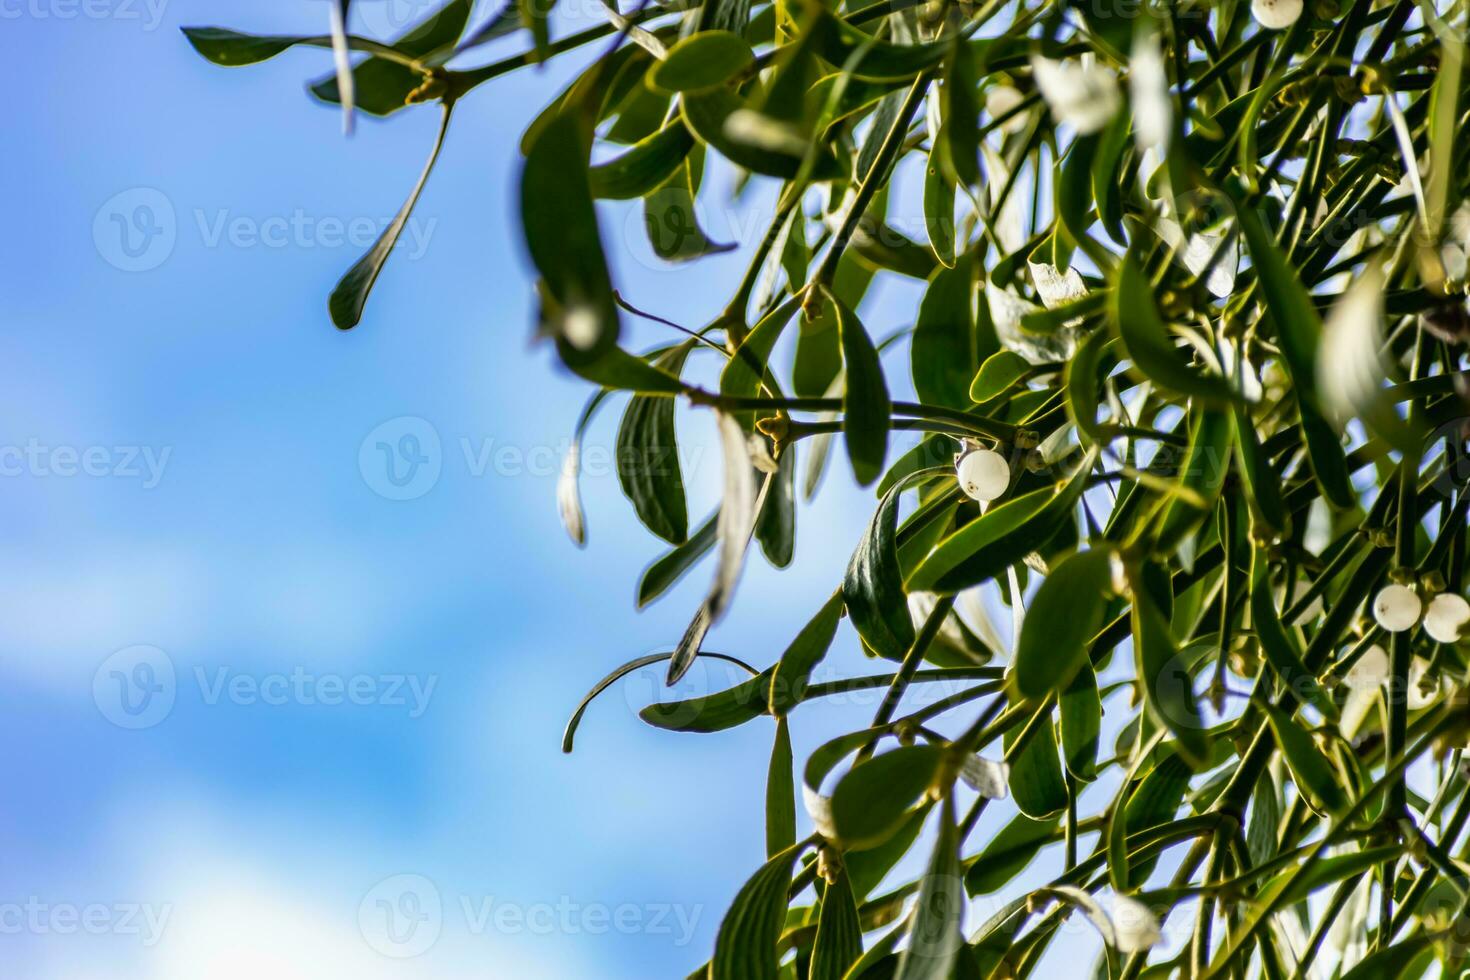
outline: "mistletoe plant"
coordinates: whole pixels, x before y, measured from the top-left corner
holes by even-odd
[[[1467,647],[1466,258],[1470,235],[1464,0],[1076,0],[684,0],[605,8],[606,24],[557,37],[550,2],[520,0],[487,18],[452,0],[396,40],[351,35],[348,0],[335,0],[325,36],[254,36],[213,28],[185,31],[197,51],[221,66],[260,62],[298,44],[334,49],[337,70],[311,87],[318,99],[378,116],[437,102],[443,121],[427,169],[394,223],[330,294],[334,324],[353,328],[433,165],[457,102],[503,73],[579,51],[583,68],[522,135],[521,216],[540,300],[539,328],[567,368],[597,386],[577,434],[612,393],[631,392],[619,433],[620,480],[641,521],[672,547],[644,573],[638,601],[648,604],[711,552],[715,581],[672,653],[620,666],[587,699],[632,670],[666,659],[671,684],[704,655],[747,668],[750,679],[703,698],[648,706],[642,718],[667,730],[709,732],[770,718],[775,740],[766,793],[766,855],[727,911],[701,978],[1014,978],[1033,974],[1067,918],[1080,911],[1105,940],[1097,977],[1460,977],[1470,961]],[[774,213],[728,303],[678,343],[638,354],[619,343],[629,305],[612,285],[596,202],[641,200],[656,255],[682,263],[722,250],[696,222],[708,158],[723,158],[737,194],[774,193]],[[879,496],[843,579],[779,657],[739,660],[703,651],[707,630],[728,611],[752,540],[777,567],[792,559],[798,455],[810,496],[839,432],[855,479]],[[681,472],[667,462],[679,400],[718,419],[725,482],[719,510],[691,533]],[[795,771],[789,725],[801,705],[864,687],[882,693],[869,727],[830,738]],[[857,313],[877,274],[923,283],[924,297],[900,334],[879,341]],[[879,673],[813,683],[845,616]],[[558,496],[569,533],[584,539],[574,448]],[[897,400],[882,351],[906,345],[914,400]],[[695,357],[720,361],[718,387],[684,380]],[[899,198],[923,200],[923,221],[906,228],[889,210]],[[939,682],[949,694],[915,709],[909,689]],[[987,841],[974,832],[987,808],[1005,818]],[[910,156],[923,163],[900,193],[893,176]],[[475,66],[498,39],[521,52]],[[989,622],[1005,608],[1013,627],[1007,640]]]

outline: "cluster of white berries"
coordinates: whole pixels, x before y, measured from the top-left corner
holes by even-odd
[[[972,448],[956,457],[956,475],[960,488],[971,498],[985,504],[1001,496],[1009,486],[1011,477],[1009,464],[1004,456],[994,450],[981,448]]]
[[[1458,594],[1447,592],[1438,593],[1426,605],[1415,590],[1403,584],[1390,584],[1381,589],[1374,598],[1372,608],[1374,618],[1383,629],[1391,633],[1403,632],[1419,624],[1422,618],[1424,629],[1435,640],[1442,643],[1458,642],[1470,621],[1470,602]]]

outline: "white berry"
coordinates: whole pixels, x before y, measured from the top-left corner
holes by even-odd
[[[1470,603],[1458,594],[1446,592],[1437,595],[1431,600],[1425,612],[1424,625],[1425,631],[1435,640],[1442,643],[1453,643],[1459,640],[1466,625],[1470,620]]]
[[[1253,0],[1251,7],[1255,19],[1265,28],[1271,30],[1279,30],[1290,26],[1298,20],[1302,13],[1304,5],[1303,0]]]
[[[975,501],[988,502],[1000,497],[1010,484],[1010,470],[1007,461],[1001,454],[989,449],[976,449],[962,455],[956,465],[957,476],[961,489]]]
[[[1373,614],[1375,619],[1382,628],[1391,633],[1401,632],[1412,628],[1419,620],[1423,604],[1416,592],[1404,585],[1390,584],[1379,591],[1373,602]]]

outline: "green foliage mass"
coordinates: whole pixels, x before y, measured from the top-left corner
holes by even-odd
[[[648,568],[637,592],[642,606],[712,555],[712,586],[674,650],[617,668],[588,699],[632,670],[667,661],[671,684],[699,658],[708,629],[739,603],[736,586],[753,541],[777,567],[793,560],[799,455],[810,496],[839,434],[855,478],[878,498],[842,580],[777,660],[746,651],[748,681],[697,699],[649,706],[641,717],[660,728],[697,733],[773,722],[765,854],[727,912],[700,978],[1016,978],[1032,974],[1073,912],[1102,934],[1096,977],[1458,977],[1468,964],[1466,619],[1466,257],[1470,239],[1465,0],[1220,0],[892,0],[886,3],[713,0],[606,10],[606,24],[558,37],[551,4],[519,0],[487,18],[452,0],[396,41],[348,34],[256,37],[214,28],[185,31],[202,56],[227,67],[266,60],[297,44],[337,49],[339,69],[311,91],[351,116],[438,102],[447,129],[453,105],[502,73],[577,51],[581,70],[522,135],[521,219],[540,298],[539,332],[595,390],[577,434],[614,392],[632,391],[618,434],[620,483],[641,521],[672,549]],[[596,200],[641,201],[659,260],[688,263],[724,250],[697,222],[706,166],[720,166],[746,201],[762,186],[776,203],[743,277],[709,325],[647,354],[628,351]],[[725,485],[717,513],[691,522],[674,448],[676,408],[718,417]],[[870,691],[873,721],[793,759],[791,732],[808,701]],[[353,328],[444,140],[441,128],[429,166],[395,224],[334,290],[329,309],[338,328]],[[858,314],[876,276],[909,278],[925,291],[903,330],[880,339]],[[562,515],[576,541],[584,532],[574,452],[559,491]],[[687,363],[719,361],[717,390],[684,380]],[[848,668],[864,654],[879,672],[816,682],[817,671]],[[491,42],[523,45],[515,56],[475,65]],[[889,210],[897,200],[922,200],[922,222]],[[906,348],[911,380],[892,375]]]

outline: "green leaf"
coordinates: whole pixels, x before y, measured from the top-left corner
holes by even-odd
[[[1163,387],[1184,395],[1214,402],[1227,402],[1232,396],[1228,383],[1219,376],[1205,374],[1190,363],[1177,347],[1159,313],[1154,298],[1154,291],[1135,259],[1129,254],[1120,262],[1116,287],[1112,295],[1112,318],[1131,360],[1146,377]]]
[[[876,756],[857,765],[841,779],[832,795],[832,812],[833,824],[844,847],[854,849],[876,846],[889,838],[903,823],[910,809],[921,800],[938,775],[945,756],[943,746],[917,745],[898,748]]]
[[[1065,384],[1068,417],[1082,435],[1084,446],[1105,441],[1102,428],[1098,421],[1100,376],[1106,364],[1110,370],[1114,360],[1107,350],[1112,342],[1105,331],[1097,330],[1090,334],[1079,344],[1074,357],[1068,363],[1065,370]]]
[[[966,900],[959,864],[959,844],[953,798],[951,794],[943,800],[934,852],[927,870],[921,881],[908,942],[900,957],[894,980],[950,980],[959,953],[964,944],[962,928]]]
[[[1169,731],[1176,739],[1180,753],[1191,766],[1203,769],[1208,758],[1208,741],[1206,725],[1199,711],[1186,661],[1180,654],[1170,630],[1169,622],[1138,573],[1131,576],[1133,593],[1132,624],[1135,649],[1136,675],[1143,690],[1145,703],[1154,722]]]
[[[905,586],[908,591],[928,591],[951,594],[993,578],[1034,551],[1054,535],[1065,521],[1071,519],[1096,455],[1090,451],[1078,467],[1060,488],[1044,488],[1001,503],[942,541],[911,574]]]
[[[879,40],[824,10],[816,18],[810,28],[814,50],[831,65],[847,65],[854,56],[858,56],[851,72],[856,78],[875,81],[908,79],[939,64],[951,50],[951,42],[947,40],[923,44],[905,45]]]
[[[704,148],[698,147],[677,167],[672,178],[650,193],[644,200],[645,231],[654,254],[664,261],[678,263],[690,261],[704,256],[733,250],[736,245],[712,242],[699,223],[695,200],[704,164]]]
[[[718,512],[712,515],[683,543],[675,547],[646,568],[639,581],[637,600],[637,607],[641,609],[659,597],[701,559],[715,545]]]
[[[849,616],[865,644],[879,655],[892,660],[901,660],[914,641],[915,634],[903,583],[896,539],[898,501],[908,481],[900,481],[884,496],[848,565],[841,591]]]
[[[731,162],[752,172],[787,179],[795,177],[801,169],[803,159],[794,153],[738,140],[729,135],[728,124],[733,114],[750,109],[739,95],[727,88],[719,87],[695,93],[686,93],[680,99],[681,112],[685,122],[698,139],[714,149]],[[842,175],[841,166],[833,155],[824,149],[818,153],[811,177],[817,180],[833,179]]]
[[[589,168],[589,178],[593,196],[600,199],[636,199],[651,193],[673,175],[688,156],[696,142],[682,120],[676,119],[613,159]]]
[[[1090,662],[1084,662],[1059,694],[1059,725],[1064,763],[1068,772],[1077,780],[1088,782],[1096,778],[1096,762],[1100,739],[1101,717],[1101,701],[1095,674]]]
[[[926,403],[964,409],[970,405],[969,382],[981,355],[975,324],[973,266],[971,259],[959,258],[952,269],[940,268],[933,275],[920,305],[911,347],[911,373],[919,399]]]
[[[1124,207],[1124,155],[1129,146],[1128,138],[1131,126],[1131,115],[1126,109],[1117,113],[1102,133],[1091,162],[1092,193],[1097,204],[1098,219],[1109,236],[1119,245],[1127,245],[1127,238],[1123,223]]]
[[[781,718],[800,702],[808,685],[811,672],[825,657],[834,637],[843,609],[843,597],[840,591],[832,596],[798,634],[782,655],[774,671],[769,692],[769,706],[772,714]]]
[[[1127,802],[1123,830],[1125,836],[1172,822],[1189,788],[1191,773],[1190,765],[1176,753],[1171,752],[1155,764],[1133,791]],[[1131,861],[1127,869],[1127,889],[1142,887],[1157,864],[1157,858],[1149,858],[1141,861]]]
[[[1297,724],[1287,713],[1272,705],[1262,705],[1277,745],[1297,787],[1307,804],[1317,813],[1341,816],[1351,805],[1351,801],[1342,787],[1340,776],[1308,732]]]
[[[1155,545],[1157,552],[1173,553],[1182,541],[1195,534],[1213,512],[1230,470],[1233,428],[1229,412],[1204,405],[1192,406],[1192,421],[1189,447],[1178,477],[1179,492],[1165,503],[1159,523]]]
[[[1265,658],[1275,672],[1299,700],[1313,705],[1328,718],[1337,719],[1338,711],[1330,696],[1321,688],[1312,672],[1305,665],[1294,638],[1283,626],[1272,593],[1268,559],[1263,548],[1257,545],[1252,552],[1250,595],[1251,618]]]
[[[660,653],[637,658],[616,668],[595,685],[576,707],[564,731],[562,750],[565,754],[573,751],[575,734],[587,709],[595,698],[618,680],[632,672],[654,664],[669,660],[673,653]],[[756,673],[753,669],[741,661],[723,654],[711,653],[704,653],[700,655],[736,665],[752,674]]]
[[[546,285],[552,303],[551,326],[569,366],[590,363],[617,343],[619,320],[588,179],[588,151],[579,118],[564,112],[548,123],[527,154],[521,181],[521,217],[530,256]]]
[[[851,851],[844,855],[844,861],[855,895],[861,900],[867,896],[908,852],[922,831],[928,815],[932,808],[932,803],[924,803],[911,812],[901,825],[883,844],[860,851]]]
[[[278,55],[292,47],[300,45],[331,49],[333,45],[332,35],[254,35],[227,29],[211,27],[186,27],[181,30],[195,50],[202,56],[215,64],[226,67],[238,67],[262,62]],[[400,53],[391,46],[357,36],[347,36],[347,43],[351,50],[373,53],[406,61],[412,57]]]
[[[1349,507],[1355,502],[1338,434],[1323,419],[1317,406],[1316,389],[1316,368],[1322,332],[1321,320],[1310,295],[1287,261],[1259,213],[1252,206],[1238,206],[1236,216],[1252,260],[1298,403],[1312,469],[1323,492],[1338,507]]]
[[[566,366],[579,376],[609,389],[648,393],[682,394],[688,389],[680,380],[652,365],[646,360],[615,346],[591,355],[558,338],[557,347]]]
[[[410,95],[425,85],[426,77],[423,72],[388,58],[371,56],[352,69],[355,107],[373,115],[386,116],[408,105]],[[396,51],[428,63],[438,62],[453,48],[466,26],[473,4],[470,0],[452,0],[427,16],[391,44]],[[328,104],[339,104],[340,96],[337,75],[333,73],[312,84],[311,93]]]
[[[1044,580],[1032,599],[1024,620],[1012,667],[1012,680],[1021,699],[1038,700],[1067,688],[1073,678],[1088,662],[1089,645],[1100,628],[1111,588],[1113,554],[1110,550],[1100,549],[1075,553],[1062,561]]]
[[[779,458],[777,471],[769,477],[769,486],[761,509],[757,517],[754,533],[767,560],[776,568],[787,568],[794,558],[796,509],[795,496],[796,446],[787,446]]]
[[[334,325],[341,330],[351,329],[360,321],[370,292],[406,225],[436,163],[443,145],[452,113],[449,105],[445,105],[442,111],[441,122],[428,160],[415,186],[400,210],[368,252],[345,274],[334,289],[329,299],[329,310]]]
[[[809,980],[843,980],[849,967],[859,959],[863,953],[862,930],[854,893],[846,870],[842,869],[823,891],[816,935],[813,946]]]
[[[650,704],[639,712],[639,717],[651,726],[671,731],[698,733],[713,733],[739,726],[767,712],[767,692],[770,685],[772,670],[768,670],[736,686],[714,694],[685,700]]]
[[[695,92],[719,86],[753,66],[754,58],[750,47],[743,38],[726,30],[711,30],[696,33],[682,39],[669,50],[665,59],[657,63],[647,77],[648,85],[654,89],[670,93]]]
[[[709,971],[709,980],[777,980],[779,969],[777,944],[787,903],[787,891],[791,882],[792,865],[803,849],[803,845],[796,845],[771,859],[749,879],[736,896],[719,929]]]
[[[1038,821],[1022,813],[1014,818],[991,838],[970,866],[965,879],[966,887],[970,895],[975,896],[994,893],[1003,888],[1025,869],[1046,844],[1055,840],[1060,821],[1059,814]]]
[[[766,799],[766,853],[768,858],[775,857],[796,843],[796,821],[793,764],[793,756],[788,721],[783,717],[778,717],[768,773]]]
[[[840,301],[834,299],[847,381],[843,399],[845,440],[855,476],[859,484],[865,486],[877,479],[882,473],[887,450],[891,405],[880,360],[866,329],[853,311]]]
[[[948,149],[953,170],[959,181],[971,186],[979,185],[981,178],[979,164],[979,130],[977,124],[979,109],[976,99],[977,79],[973,49],[957,35],[953,41],[947,64],[943,89]]]
[[[1440,936],[1430,933],[1407,937],[1369,955],[1341,977],[1341,980],[1405,980],[1423,975],[1422,970],[1429,960],[1435,944],[1439,941]],[[1418,970],[1413,969],[1422,960],[1426,961]]]
[[[1003,741],[1007,749],[1007,761],[1009,765],[1009,785],[1012,796],[1021,812],[1034,820],[1042,820],[1064,811],[1067,804],[1067,792],[1058,755],[1058,747],[1052,721],[1048,717],[1041,720],[1034,735],[1013,759],[1009,750],[1020,730],[1007,731]]]
[[[720,377],[720,393],[729,398],[754,397],[760,393],[761,382],[768,368],[768,361],[776,343],[801,304],[801,297],[792,297],[762,318],[748,333],[726,365]]]
[[[617,438],[617,472],[623,492],[633,504],[641,522],[653,533],[675,545],[687,540],[688,525],[684,486],[675,430],[675,406],[672,397],[653,395],[638,395],[631,399],[623,416]],[[688,340],[658,359],[656,366],[678,376],[694,342]]]
[[[969,398],[976,403],[984,403],[1003,394],[1033,371],[1031,363],[1015,351],[1004,349],[990,355],[980,367],[969,386]]]
[[[1270,881],[1262,889],[1262,896],[1272,896],[1283,907],[1304,901],[1312,894],[1321,889],[1372,870],[1383,864],[1393,861],[1402,856],[1402,850],[1397,846],[1385,845],[1327,857],[1307,866],[1293,867]]]
[[[1236,405],[1233,412],[1236,454],[1239,461],[1243,485],[1252,514],[1264,527],[1280,533],[1289,529],[1290,521],[1280,493],[1280,476],[1274,469],[1262,447],[1254,425],[1244,406]]]
[[[954,211],[957,188],[946,174],[942,159],[945,136],[943,129],[936,139],[927,160],[923,190],[923,201],[926,230],[932,251],[942,266],[951,269],[956,265],[956,225]]]

